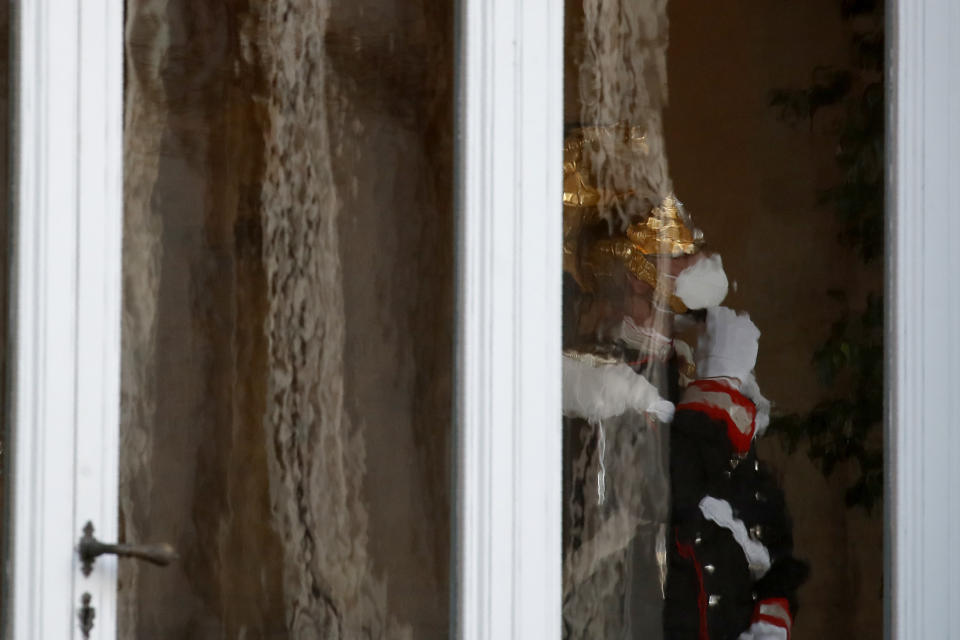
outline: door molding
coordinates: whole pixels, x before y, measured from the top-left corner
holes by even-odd
[[[563,2],[559,0],[465,0],[461,2],[458,129],[458,181],[459,246],[458,311],[457,512],[455,520],[455,636],[465,640],[503,640],[509,638],[559,638],[561,634],[561,288],[561,217],[563,112]]]
[[[886,561],[885,580],[887,637],[896,639],[956,637],[955,606],[960,599],[960,499],[960,276],[960,124],[956,123],[960,108],[960,4],[951,0],[895,0],[888,10],[890,109],[888,144],[888,295],[887,438]]]
[[[74,550],[83,523],[92,519],[102,540],[116,538],[118,441],[122,192],[122,156],[123,4],[121,0],[22,0],[11,18],[14,47],[14,203],[11,311],[13,358],[11,363],[12,515],[12,588],[7,625],[8,637],[19,639],[80,638],[76,612],[82,592],[90,592],[97,616],[91,639],[114,638],[115,566],[112,558],[100,559],[91,578],[81,576]]]

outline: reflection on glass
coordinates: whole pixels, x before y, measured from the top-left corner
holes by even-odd
[[[166,570],[120,563],[120,638],[405,638],[446,636],[449,616],[449,463],[453,312],[452,115],[452,3],[435,0],[200,3],[183,0],[128,0],[126,34],[124,287],[120,515],[122,537],[128,541],[166,540],[177,546],[182,561]]]
[[[882,359],[883,97],[883,4],[834,2],[794,5],[739,2],[710,5],[659,0],[567,1],[564,171],[564,547],[563,634],[565,638],[837,638],[881,636]]]

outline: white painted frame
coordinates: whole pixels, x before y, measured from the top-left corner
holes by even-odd
[[[18,37],[15,151],[16,218],[13,293],[13,490],[12,597],[7,632],[14,639],[79,638],[77,610],[82,592],[90,592],[97,612],[92,638],[115,638],[116,562],[101,557],[91,578],[82,578],[73,548],[84,522],[92,519],[102,540],[116,537],[122,208],[122,0],[22,0],[15,22]],[[560,220],[555,202],[561,187],[563,6],[561,0],[466,0],[461,4],[459,192],[460,211],[459,448],[456,634],[462,638],[557,637],[560,632],[561,423],[560,416]]]
[[[886,577],[887,637],[902,640],[960,637],[956,606],[960,603],[960,443],[960,195],[960,4],[954,0],[895,0],[889,12],[888,41],[892,43],[889,70],[891,93],[888,144],[888,265],[888,380]]]
[[[462,0],[459,77],[459,214],[458,479],[455,635],[464,640],[559,638],[561,634],[561,497],[562,493],[561,346],[561,216],[563,113],[563,0]]]
[[[11,306],[13,359],[11,363],[12,508],[11,597],[4,636],[18,640],[80,639],[77,611],[82,592],[90,592],[96,612],[93,640],[115,638],[116,573],[113,558],[100,558],[90,579],[82,577],[74,549],[84,522],[92,519],[102,540],[116,539],[117,500],[122,192],[122,162],[123,0],[20,0],[13,14],[15,92],[13,150],[14,219]]]

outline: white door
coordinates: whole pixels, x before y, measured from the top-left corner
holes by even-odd
[[[355,637],[364,630],[387,637],[527,637],[560,635],[559,346],[559,221],[551,213],[559,187],[562,9],[560,2],[361,2],[213,3],[102,0],[22,1],[15,15],[17,50],[14,420],[15,450],[10,638]],[[168,566],[102,554],[84,571],[77,544],[88,522],[93,537]]]

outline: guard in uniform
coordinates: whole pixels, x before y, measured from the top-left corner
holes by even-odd
[[[648,200],[619,185],[603,188],[591,173],[583,149],[604,144],[625,158],[646,153],[641,131],[622,125],[574,130],[566,143],[564,195],[565,344],[564,363],[564,637],[772,640],[788,638],[797,607],[796,590],[806,578],[807,566],[792,557],[792,529],[783,494],[769,470],[757,459],[755,441],[768,424],[770,404],[760,393],[753,375],[760,332],[748,317],[720,306],[729,287],[720,256],[705,251],[703,238],[674,196],[668,195],[647,211],[640,211]],[[689,344],[678,336],[697,333]]]

